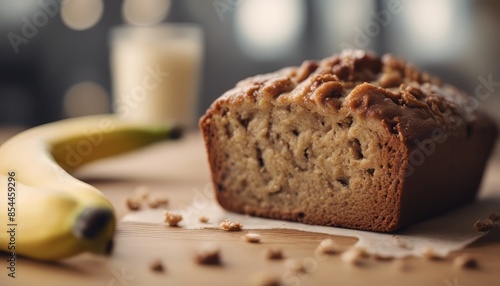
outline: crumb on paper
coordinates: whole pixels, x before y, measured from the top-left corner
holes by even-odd
[[[154,260],[150,265],[150,269],[155,272],[164,272],[164,268],[162,263],[161,261],[157,259],[158,260]]]
[[[135,211],[140,209],[141,208],[141,204],[140,203],[137,199],[132,198],[128,197],[130,198],[126,198],[126,205],[129,210]]]
[[[269,274],[268,273],[264,274],[260,274],[254,275],[251,280],[251,285],[258,286],[278,286],[282,285],[280,277],[275,275]]]
[[[283,254],[282,249],[278,248],[270,247],[272,248],[268,248],[266,252],[266,258],[270,260],[280,260],[284,258]]]
[[[209,220],[208,217],[204,216],[201,216],[198,218],[199,222],[204,223],[208,223]]]
[[[343,261],[351,265],[360,266],[367,255],[365,250],[360,248],[352,248],[342,253],[341,257],[342,261]]]
[[[153,198],[148,201],[148,206],[153,209],[155,209],[161,206],[165,206],[168,205],[168,199],[166,198]]]
[[[165,211],[164,214],[164,222],[171,226],[178,226],[178,224],[183,218],[181,214],[169,213],[171,212]]]
[[[254,243],[259,243],[261,240],[261,236],[259,234],[255,233],[248,233],[244,235],[244,237],[247,242]]]
[[[214,245],[205,245],[199,249],[195,257],[196,263],[202,265],[221,265],[220,252],[220,248]]]
[[[306,273],[308,272],[304,264],[299,261],[295,259],[290,259],[292,258],[285,260],[285,267],[286,269],[295,273]]]
[[[444,259],[444,257],[436,253],[436,252],[433,248],[429,247],[427,247],[423,252],[422,254],[424,258],[426,258],[430,260],[440,260]]]
[[[331,239],[323,239],[319,244],[316,249],[316,253],[328,255],[333,255],[338,253],[341,251],[341,247]]]
[[[493,222],[496,223],[500,222],[500,215],[497,213],[491,213],[488,218]]]
[[[227,219],[220,223],[220,229],[227,231],[239,231],[241,230],[243,226],[238,222],[232,222],[231,220]]]
[[[479,220],[474,224],[473,229],[477,232],[486,232],[492,230],[495,225],[491,219],[487,218],[488,219]]]
[[[470,256],[466,254],[456,257],[453,261],[453,265],[457,268],[462,269],[474,269],[478,268],[478,265],[477,260]]]

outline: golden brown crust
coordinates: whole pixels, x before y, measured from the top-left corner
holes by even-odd
[[[261,102],[276,100],[287,100],[308,106],[313,111],[325,114],[344,108],[355,110],[362,114],[382,120],[389,131],[398,135],[402,141],[410,143],[420,138],[428,138],[432,129],[441,128],[446,132],[454,127],[457,121],[467,123],[474,121],[477,110],[473,108],[473,102],[459,90],[449,85],[442,85],[438,79],[418,70],[403,60],[387,54],[380,58],[369,52],[348,50],[338,55],[334,55],[317,62],[309,60],[304,62],[300,67],[285,68],[274,73],[251,77],[241,81],[217,100],[207,112],[207,116],[222,104],[240,105],[242,101]]]

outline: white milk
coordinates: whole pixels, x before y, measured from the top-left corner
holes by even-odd
[[[166,24],[158,26],[144,28],[136,27],[120,27],[112,30],[111,47],[111,62],[113,86],[113,101],[114,111],[123,119],[135,121],[155,123],[175,123],[187,128],[196,127],[197,98],[201,71],[203,42],[201,29],[197,25],[183,24]]]

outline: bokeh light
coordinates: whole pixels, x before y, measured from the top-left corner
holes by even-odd
[[[103,0],[72,0],[70,1],[63,1],[61,7],[61,17],[64,24],[68,27],[74,30],[85,30],[90,28],[94,26],[101,18],[103,14],[104,9],[104,5]]]
[[[91,82],[82,82],[74,85],[69,88],[64,97],[64,113],[69,117],[86,116],[84,115],[100,114],[109,112],[110,108],[110,101],[109,96],[105,89],[101,85]]]
[[[166,17],[170,9],[171,4],[171,0],[125,0],[123,4],[122,12],[124,20],[129,24],[140,26],[150,26],[162,22]]]
[[[306,22],[305,6],[305,2],[301,0],[254,0],[250,1],[243,1],[236,7],[235,16],[235,31],[240,47],[251,56],[258,59],[271,59],[285,56],[294,49],[304,30]]]

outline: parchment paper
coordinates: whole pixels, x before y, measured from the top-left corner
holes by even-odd
[[[436,255],[445,256],[451,252],[461,249],[486,234],[485,232],[479,233],[473,230],[474,223],[479,219],[486,219],[491,212],[500,213],[500,197],[487,197],[454,211],[407,227],[395,233],[389,234],[355,230],[332,227],[315,226],[298,223],[259,218],[228,212],[222,209],[211,197],[202,203],[195,201],[191,204],[181,209],[168,211],[183,214],[183,219],[178,226],[190,229],[219,228],[219,223],[226,219],[240,222],[243,226],[243,230],[276,229],[288,229],[311,232],[342,236],[355,237],[359,239],[354,247],[364,248],[368,253],[388,257],[422,256],[430,248]],[[163,224],[163,210],[154,210],[150,209],[131,213],[125,216],[121,221],[131,221]],[[209,220],[208,224],[199,222],[199,216],[206,216]]]

